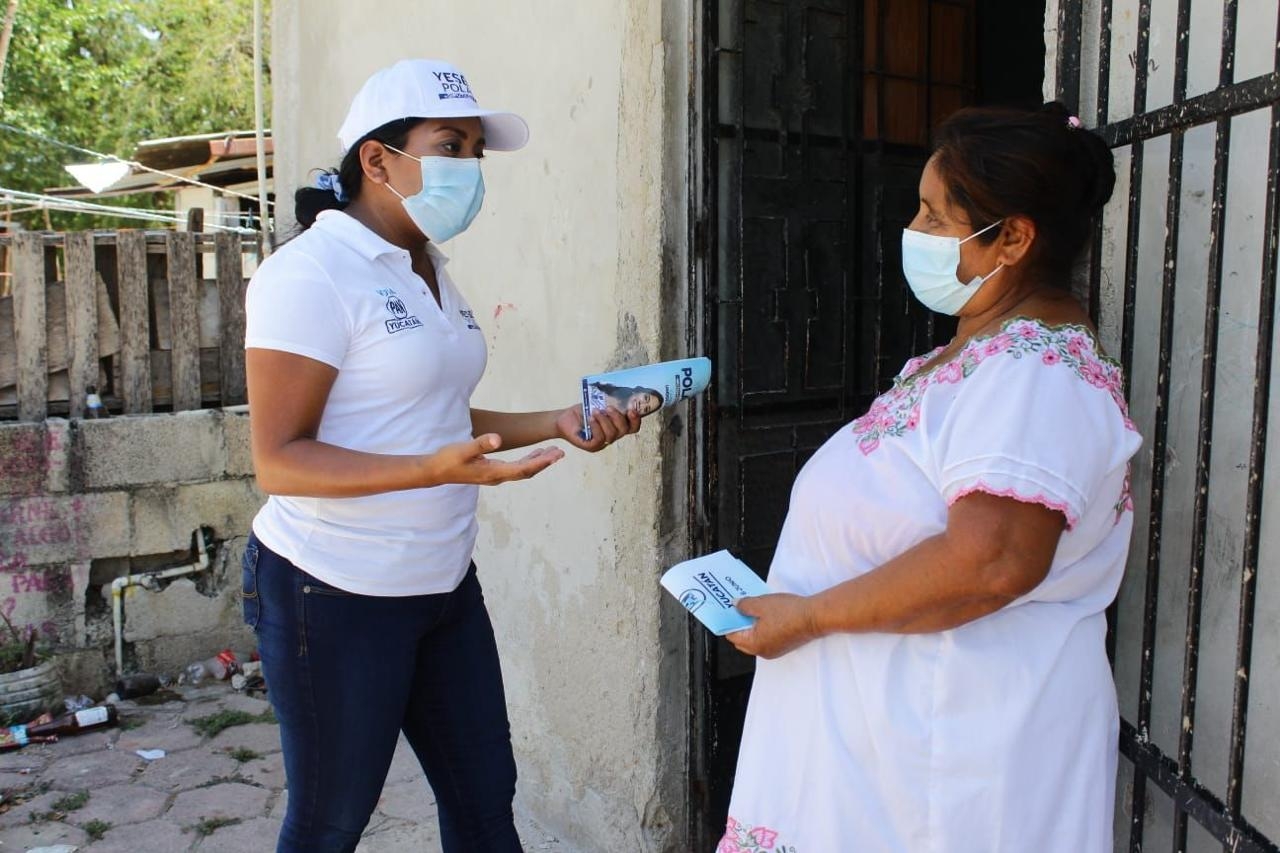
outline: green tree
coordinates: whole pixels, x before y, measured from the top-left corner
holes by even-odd
[[[253,83],[253,0],[20,0],[6,69],[0,121],[50,137],[116,156],[130,157],[136,144],[147,139],[253,128],[254,122]],[[0,187],[36,192],[72,182],[63,165],[89,159],[61,147],[0,129]],[[172,206],[168,195],[141,195],[110,202],[158,209]],[[54,227],[84,227],[91,222],[87,217],[53,213]],[[24,217],[28,227],[43,227],[43,215]]]

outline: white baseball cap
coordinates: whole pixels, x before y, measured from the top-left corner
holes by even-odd
[[[515,113],[480,109],[465,75],[449,64],[438,60],[417,59],[400,61],[377,72],[368,79],[353,100],[338,135],[343,155],[367,134],[386,123],[403,118],[450,118],[477,117],[481,119],[486,141],[486,149],[502,151],[518,150],[527,143],[529,136],[528,124]]]

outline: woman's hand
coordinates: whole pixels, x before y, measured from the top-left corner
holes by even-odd
[[[515,461],[490,460],[485,454],[496,451],[502,446],[501,438],[496,434],[486,434],[468,441],[447,445],[424,458],[429,485],[458,484],[495,485],[515,480],[529,479],[564,457],[564,452],[556,448],[540,448]]]
[[[815,623],[811,601],[808,597],[789,594],[778,593],[739,599],[734,606],[745,615],[755,617],[757,621],[749,628],[727,634],[725,638],[743,653],[770,659],[783,655],[820,636]]]
[[[555,423],[558,436],[578,448],[590,452],[597,452],[622,437],[638,432],[641,424],[641,416],[634,412],[624,413],[612,407],[603,412],[594,412],[591,419],[592,431],[592,438],[589,442],[582,437],[583,427],[581,406],[572,406],[558,413]]]

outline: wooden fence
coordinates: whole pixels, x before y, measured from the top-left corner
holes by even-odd
[[[10,257],[11,295],[0,298],[0,419],[38,421],[50,416],[83,416],[87,387],[95,386],[112,414],[186,410],[246,403],[243,344],[245,329],[245,260],[259,257],[259,243],[232,233],[154,232],[124,230],[107,232],[26,232],[0,238]],[[216,269],[207,280],[203,272],[211,255]]]

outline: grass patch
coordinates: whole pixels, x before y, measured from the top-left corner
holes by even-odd
[[[236,726],[257,723],[277,723],[273,712],[269,709],[261,714],[252,714],[237,710],[225,710],[209,715],[188,721],[199,734],[209,737],[215,736],[226,729]]]
[[[96,841],[101,839],[114,825],[109,822],[96,819],[85,824],[81,827],[92,840]]]
[[[56,812],[66,813],[78,810],[84,807],[88,802],[90,795],[88,791],[79,791],[65,796],[56,801],[52,805],[52,810]]]
[[[238,824],[242,822],[241,818],[214,817],[201,819],[195,826],[188,828],[189,831],[193,831],[199,836],[204,837],[210,835],[217,830],[221,828]]]
[[[252,749],[244,747],[237,747],[228,751],[228,755],[239,763],[244,763],[261,758],[261,754]]]

